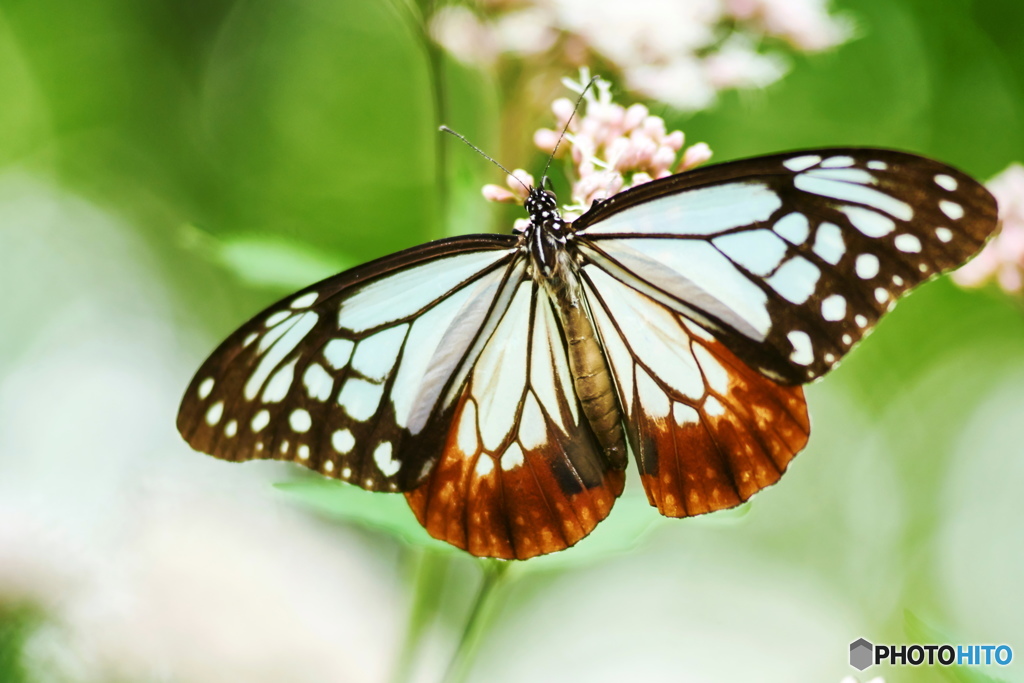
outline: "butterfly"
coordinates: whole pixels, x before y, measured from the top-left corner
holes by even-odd
[[[981,184],[949,166],[912,154],[878,149],[838,148],[780,154],[710,166],[642,184],[602,201],[571,223],[562,220],[553,193],[532,187],[525,202],[531,224],[514,234],[458,236],[407,249],[316,283],[265,309],[229,336],[199,369],[182,399],[177,428],[193,448],[225,460],[285,459],[371,491],[403,492],[417,518],[430,534],[478,556],[523,559],[568,548],[590,533],[608,514],[623,489],[628,456],[632,454],[651,505],[668,517],[684,517],[736,506],[779,479],[810,436],[802,385],[831,370],[907,290],[975,255],[997,226],[997,203]]]

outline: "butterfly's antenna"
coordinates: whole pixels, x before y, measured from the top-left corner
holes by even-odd
[[[582,90],[576,102],[572,112],[558,138],[542,174],[541,186],[543,187],[544,181],[548,178],[547,173],[562,140],[565,136],[572,121],[577,111],[581,105],[584,99],[586,94],[595,83],[600,80],[600,76],[595,75]]]
[[[446,126],[442,124],[439,128],[440,131],[448,133],[458,138],[486,159],[490,161],[521,185],[529,192],[531,189],[516,176],[509,171],[502,165],[479,148],[462,135]]]

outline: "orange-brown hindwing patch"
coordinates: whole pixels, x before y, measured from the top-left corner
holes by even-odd
[[[740,505],[758,491],[778,481],[791,459],[806,445],[810,425],[801,388],[778,385],[750,368],[708,333],[656,301],[622,283],[591,265],[584,270],[597,326],[609,357],[626,420],[627,434],[651,504],[666,516],[684,517]]]
[[[422,486],[406,494],[413,512],[431,535],[480,556],[520,560],[570,547],[591,532],[608,513],[623,487],[624,473],[607,464],[574,393],[563,339],[546,294],[531,282],[523,282],[457,397],[457,406],[442,453]]]

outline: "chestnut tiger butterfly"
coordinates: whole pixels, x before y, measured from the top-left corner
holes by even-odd
[[[553,193],[533,187],[525,203],[531,225],[515,234],[459,236],[408,249],[316,283],[265,309],[227,338],[202,365],[184,394],[177,427],[192,448],[225,460],[285,459],[368,490],[402,493],[429,534],[478,556],[522,559],[570,547],[592,531],[622,492],[628,453],[635,459],[650,503],[664,516],[683,517],[736,506],[778,480],[809,437],[809,422],[801,386],[831,370],[907,290],[969,259],[997,227],[996,202],[981,184],[949,166],[911,154],[879,149],[839,148],[786,153],[709,166],[643,184],[598,203],[571,224],[561,219]]]

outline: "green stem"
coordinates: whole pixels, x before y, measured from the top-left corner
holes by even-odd
[[[497,588],[502,584],[511,563],[498,560],[482,560],[481,564],[483,571],[482,581],[466,621],[464,628],[443,679],[443,683],[462,683],[467,677],[483,631],[487,623],[488,614],[493,604],[493,597]]]
[[[419,0],[420,13],[419,36],[427,59],[434,116],[435,145],[434,150],[436,191],[438,204],[436,215],[440,217],[441,224],[446,230],[449,223],[449,210],[450,204],[448,176],[448,143],[445,137],[436,132],[441,125],[447,124],[447,84],[445,72],[445,57],[443,51],[430,35],[430,22],[439,5],[443,4],[443,0]]]
[[[406,631],[396,665],[391,678],[392,683],[405,683],[411,680],[413,666],[421,645],[423,636],[438,610],[442,593],[440,587],[444,585],[450,562],[450,555],[425,548],[418,556],[415,570],[416,574],[412,600]]]

